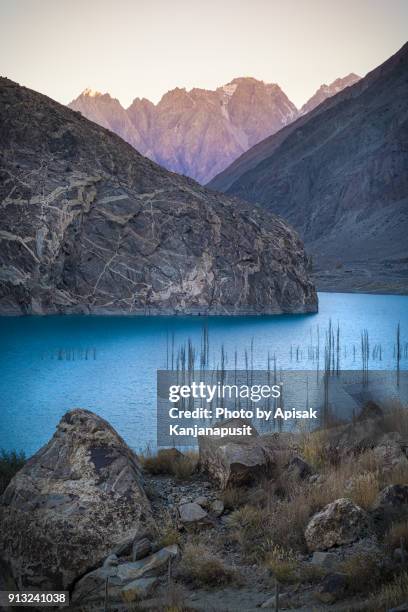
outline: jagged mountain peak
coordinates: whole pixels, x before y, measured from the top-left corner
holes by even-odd
[[[86,90],[75,100],[69,104],[70,108],[80,111],[84,116],[117,133],[139,151],[170,170],[190,176],[202,183],[206,183],[252,146],[280,130],[298,117],[299,111],[277,83],[271,83],[249,76],[239,76],[214,89],[176,87],[166,92],[156,104],[144,98],[135,98],[130,106],[125,110],[117,99],[107,94]],[[319,94],[324,97],[332,94],[326,91]]]

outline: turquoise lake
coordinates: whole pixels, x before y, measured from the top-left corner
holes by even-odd
[[[108,420],[135,450],[156,444],[156,371],[171,365],[171,347],[174,342],[174,360],[180,347],[190,339],[195,348],[198,364],[203,326],[208,325],[210,357],[210,366],[219,367],[220,353],[223,344],[226,357],[225,368],[234,369],[234,354],[237,350],[237,366],[243,368],[253,342],[253,369],[266,369],[268,355],[276,355],[278,367],[285,369],[315,369],[314,349],[319,337],[321,354],[324,350],[325,336],[330,320],[336,333],[339,324],[342,369],[361,369],[361,334],[364,329],[368,331],[370,346],[369,369],[396,369],[395,349],[397,324],[400,323],[402,348],[401,369],[408,369],[408,296],[398,296],[320,293],[318,314],[259,317],[95,317],[74,316],[54,317],[0,317],[0,448],[23,450],[30,456],[48,440],[63,413],[74,407],[86,408],[96,412]]]

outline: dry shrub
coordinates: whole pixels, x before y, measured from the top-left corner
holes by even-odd
[[[187,480],[191,478],[193,474],[197,471],[198,459],[197,453],[190,452],[185,454],[181,457],[175,460],[174,464],[172,466],[172,473],[176,479],[181,480]]]
[[[384,537],[384,543],[387,548],[392,551],[401,546],[401,541],[406,550],[408,547],[408,520],[406,520],[393,524],[390,528],[386,533]]]
[[[158,543],[161,548],[175,544],[180,544],[181,539],[181,535],[177,528],[177,526],[175,522],[168,511],[162,518],[158,527],[159,530]]]
[[[385,612],[391,607],[399,606],[407,601],[408,597],[408,572],[405,571],[396,576],[389,582],[385,584],[368,599],[360,605],[351,606],[350,612],[373,612],[374,609],[377,612]]]
[[[298,562],[294,552],[290,549],[286,549],[280,546],[274,545],[265,557],[265,564],[272,572],[277,581],[283,584],[290,584],[298,581],[299,579],[297,571],[298,569]]]
[[[248,499],[248,493],[245,488],[233,487],[229,487],[222,492],[220,497],[224,504],[225,510],[235,510],[241,507],[247,503]]]
[[[183,454],[174,454],[165,450],[160,451],[156,454],[152,454],[148,448],[144,453],[138,455],[144,470],[153,475],[170,475],[179,480],[186,480],[190,478],[197,469],[198,461],[198,453],[190,452]]]
[[[360,553],[350,557],[338,565],[338,570],[346,574],[348,587],[350,593],[364,593],[376,588],[385,579],[385,575],[380,566],[380,559],[377,555],[366,553]]]
[[[329,570],[325,568],[308,562],[299,564],[298,573],[299,582],[304,583],[310,583],[312,584],[320,582],[325,576]]]
[[[2,494],[13,477],[24,465],[26,461],[25,456],[23,452],[18,453],[15,451],[10,451],[0,450],[0,495]]]
[[[320,469],[327,463],[328,459],[326,448],[328,437],[327,431],[323,430],[318,430],[311,432],[305,432],[300,435],[299,446],[300,453],[306,462],[316,469]]]
[[[408,412],[407,407],[397,400],[394,400],[387,403],[384,407],[384,415],[381,420],[381,424],[384,432],[399,432],[402,436],[408,435]]]
[[[377,497],[380,490],[380,485],[378,475],[377,473],[365,472],[357,475],[351,479],[347,492],[352,501],[364,509],[369,510]]]
[[[182,560],[179,567],[178,575],[185,583],[190,585],[194,588],[207,587],[216,587],[231,583],[237,580],[238,576],[235,570],[226,566],[222,559],[218,557],[207,547],[203,545],[188,543],[183,552]]]
[[[164,610],[164,612],[185,612],[190,609],[190,608],[185,605],[187,594],[185,588],[181,585],[171,581],[167,586],[166,593],[161,610]]]

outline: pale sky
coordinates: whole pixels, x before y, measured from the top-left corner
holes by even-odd
[[[269,82],[278,83],[293,102],[300,107],[320,85],[352,72],[363,76],[398,50],[407,40],[408,0],[0,0],[0,74],[47,95],[62,103],[68,103],[87,87],[109,93],[127,107],[135,97],[146,97],[156,103],[167,90],[177,87],[213,89],[239,76],[251,76]]]

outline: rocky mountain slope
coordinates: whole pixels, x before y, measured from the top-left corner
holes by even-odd
[[[317,309],[316,293],[307,273],[308,261],[298,236],[285,222],[254,207],[209,191],[191,180],[169,172],[142,156],[116,135],[89,121],[80,114],[3,77],[0,81],[0,139],[2,143],[0,197],[2,212],[0,224],[0,313],[76,313],[170,314],[177,313],[203,314],[305,312]]]
[[[325,288],[359,289],[402,292],[407,290],[406,276],[408,217],[408,43],[395,55],[360,81],[319,105],[313,111],[257,145],[211,182],[209,186],[260,204],[288,220],[300,233],[314,258],[319,276],[319,286]]]
[[[236,157],[267,136],[274,133],[297,117],[297,110],[277,84],[270,84],[251,78],[238,78],[214,91],[196,88],[190,91],[180,87],[166,93],[156,106],[146,99],[136,98],[127,110],[123,109],[118,100],[111,98],[109,94],[101,94],[86,90],[68,106],[74,110],[78,110],[86,117],[115,132],[132,145],[140,152],[168,169],[192,177],[203,184],[230,164]]]
[[[328,98],[332,97],[347,87],[353,85],[360,80],[361,77],[351,72],[350,74],[342,78],[338,78],[329,85],[323,84],[320,87],[315,93],[301,108],[299,114],[302,115],[307,114]]]

